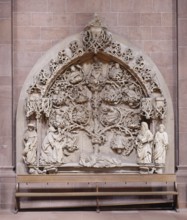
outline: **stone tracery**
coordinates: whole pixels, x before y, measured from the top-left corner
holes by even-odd
[[[37,124],[37,128],[44,124],[45,134],[40,136],[38,142],[38,146],[35,153],[38,160],[33,162],[24,156],[28,169],[35,167],[36,169],[43,170],[50,165],[56,167],[60,170],[64,167],[94,167],[98,168],[109,167],[121,167],[125,168],[127,164],[133,166],[139,167],[139,164],[150,165],[154,164],[152,153],[149,156],[149,162],[135,158],[142,153],[137,148],[137,138],[139,133],[141,122],[145,121],[149,127],[155,127],[155,119],[157,124],[162,123],[166,115],[167,104],[158,83],[154,70],[150,68],[142,55],[135,55],[132,48],[124,48],[119,42],[113,41],[112,36],[97,18],[91,24],[86,27],[82,35],[82,41],[76,40],[70,42],[68,50],[64,49],[59,52],[56,59],[51,60],[48,66],[44,67],[33,80],[33,84],[28,88],[28,96],[25,105],[26,116],[28,123],[33,122]]]

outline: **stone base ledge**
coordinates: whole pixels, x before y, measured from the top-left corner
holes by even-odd
[[[14,167],[12,166],[0,166],[0,178],[3,177],[8,177],[13,178],[11,177],[16,177],[16,172],[15,174]]]
[[[176,173],[177,179],[180,180],[185,180],[181,182],[185,183],[186,182],[187,184],[187,166],[178,166],[178,171]]]
[[[179,212],[187,212],[187,203],[180,202],[182,203],[179,202],[178,206],[180,207],[176,210]]]

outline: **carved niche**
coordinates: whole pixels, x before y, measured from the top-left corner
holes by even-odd
[[[141,172],[145,170],[150,173],[157,172],[163,172],[167,155],[168,137],[164,127],[169,125],[167,117],[168,112],[167,99],[164,95],[157,75],[157,69],[144,58],[143,54],[139,53],[135,49],[117,41],[112,35],[96,16],[93,21],[87,26],[79,37],[70,41],[57,55],[38,71],[34,74],[32,82],[27,83],[27,90],[24,101],[22,104],[24,121],[18,141],[21,146],[20,154],[18,158],[19,166],[24,166],[29,174],[42,173],[72,171],[80,172],[84,171],[131,172]],[[21,116],[16,116],[19,122]]]

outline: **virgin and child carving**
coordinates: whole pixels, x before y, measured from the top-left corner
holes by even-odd
[[[23,161],[29,169],[35,167],[36,169],[45,170],[45,167],[53,166],[62,171],[64,167],[88,168],[106,168],[117,167],[121,168],[132,167],[138,170],[141,165],[154,167],[159,166],[163,168],[166,160],[168,141],[168,136],[165,130],[164,122],[166,114],[167,103],[162,93],[154,74],[147,68],[142,56],[135,57],[132,50],[128,48],[123,51],[120,44],[112,41],[112,35],[108,33],[106,29],[99,26],[101,32],[97,30],[97,34],[90,34],[97,29],[93,28],[94,26],[101,25],[98,21],[85,30],[82,42],[82,47],[76,40],[69,44],[69,50],[72,54],[71,57],[67,55],[65,50],[60,51],[56,60],[51,60],[48,69],[42,70],[35,79],[33,84],[29,87],[25,105],[26,116],[28,125],[23,141],[24,146],[23,153]],[[75,57],[84,55],[82,54],[88,52],[89,56],[82,59],[75,59]],[[99,51],[105,51],[107,55],[97,56]],[[132,68],[127,68],[128,62],[133,62]],[[59,71],[59,65],[66,65],[62,71]],[[120,60],[110,58],[111,55],[122,59]],[[58,71],[57,75],[53,76]]]

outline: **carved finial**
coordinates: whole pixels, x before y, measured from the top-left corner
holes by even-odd
[[[83,34],[83,42],[84,50],[91,52],[92,50],[95,54],[99,51],[102,51],[111,44],[112,40],[112,37],[110,33],[108,33],[107,28],[103,26],[101,21],[97,14],[96,15],[95,13],[94,18],[85,28]]]
[[[102,27],[102,23],[100,18],[99,17],[97,13],[96,14],[95,12],[94,17],[90,22],[88,26],[91,27]]]

